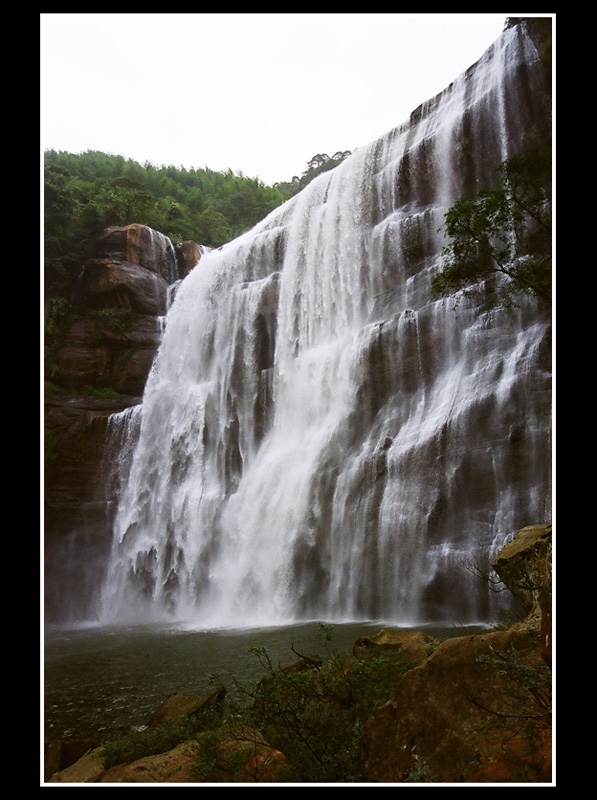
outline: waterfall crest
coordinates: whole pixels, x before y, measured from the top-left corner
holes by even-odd
[[[475,65],[435,98],[419,107],[407,122],[354,153],[332,172],[324,173],[248,233],[220,249],[206,254],[177,290],[143,400],[136,447],[123,479],[114,524],[113,550],[100,606],[103,622],[175,619],[210,627],[273,624],[303,619],[386,619],[405,624],[448,620],[463,623],[492,619],[497,601],[466,565],[485,561],[521,526],[546,520],[550,513],[550,367],[546,349],[547,324],[528,301],[514,313],[462,307],[455,314],[450,301],[430,301],[430,282],[439,265],[443,216],[455,199],[494,181],[497,164],[529,145],[529,114],[541,119],[538,54],[521,26],[505,32]]]

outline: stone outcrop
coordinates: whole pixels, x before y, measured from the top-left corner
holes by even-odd
[[[80,392],[90,387],[99,391],[109,389],[118,394],[140,397],[161,339],[162,325],[160,316],[132,312],[122,315],[108,311],[89,317],[75,320],[69,328],[62,347],[55,353],[53,379],[73,392]]]
[[[523,528],[512,541],[504,547],[492,564],[495,571],[521,605],[527,615],[527,619],[535,624],[539,621],[543,656],[547,663],[551,663],[552,653],[551,617],[552,601],[552,525],[536,525]]]
[[[97,237],[94,248],[96,257],[105,258],[117,262],[123,262],[142,267],[159,276],[168,284],[172,283],[179,277],[177,260],[174,247],[168,238],[146,226],[135,223],[127,226],[119,227],[115,226],[107,228]]]
[[[44,780],[49,781],[53,775],[67,769],[85,756],[97,747],[97,742],[91,739],[83,739],[66,742],[58,740],[50,740],[45,742],[44,751]]]
[[[199,698],[183,694],[177,693],[170,696],[151,718],[148,724],[148,729],[153,729],[160,726],[176,724],[184,718],[193,717],[203,712],[217,709],[223,701],[226,695],[226,688],[218,687],[205,696]]]
[[[286,760],[281,752],[270,746],[258,732],[248,728],[220,729],[217,733],[208,732],[198,735],[197,739],[183,742],[167,752],[141,758],[131,763],[112,767],[93,777],[91,782],[100,783],[251,783],[276,782],[283,779]],[[53,782],[64,782],[64,774],[53,777]]]
[[[282,753],[269,745],[258,732],[250,729],[219,730],[217,734],[200,734],[196,739],[183,742],[166,752],[144,757],[127,764],[105,768],[102,747],[91,750],[69,767],[49,777],[45,782],[66,784],[77,783],[208,783],[218,782],[251,783],[276,782],[283,780],[286,760]]]
[[[102,772],[93,782],[105,783],[187,783],[196,781],[196,776],[192,769],[199,754],[199,744],[195,741],[188,741],[180,744],[171,750],[164,753],[144,757],[129,764],[114,766]]]
[[[444,641],[432,655],[402,678],[392,699],[372,714],[365,725],[362,744],[366,773],[371,781],[384,783],[405,782],[549,782],[551,778],[551,671],[545,657],[544,639],[549,624],[542,616],[539,604],[529,597],[525,601],[530,613],[524,620],[508,629],[481,635],[457,637]],[[551,585],[551,525],[524,529],[500,554],[497,560],[501,575],[514,578],[516,586],[529,584],[523,573],[532,576],[532,598],[541,596],[544,588]]]
[[[109,544],[110,499],[101,475],[101,465],[105,450],[107,422],[110,415],[140,403],[147,378],[160,343],[170,288],[195,266],[202,254],[195,242],[183,242],[178,253],[168,238],[146,226],[135,224],[105,229],[95,242],[93,256],[83,266],[73,296],[74,314],[58,348],[52,355],[51,370],[47,376],[53,388],[45,397],[45,464],[44,497],[46,622],[68,620],[66,602],[84,613],[101,581],[101,570]]]
[[[164,752],[142,757],[129,763],[105,767],[105,750],[100,747],[88,750],[78,761],[60,771],[46,777],[45,783],[220,783],[224,782],[243,783],[266,783],[283,781],[286,767],[286,759],[280,751],[272,747],[257,730],[243,726],[232,726],[197,734],[196,738],[185,741]]]
[[[358,659],[372,659],[387,653],[400,653],[409,662],[418,662],[430,655],[439,644],[437,639],[422,632],[409,630],[395,629],[385,629],[372,636],[360,637],[355,643],[352,654]]]
[[[184,277],[195,267],[201,257],[201,248],[197,243],[192,240],[186,240],[175,245],[175,250],[177,259],[179,276]]]
[[[145,226],[135,224],[124,227],[107,228],[97,239],[93,257],[84,264],[75,288],[73,303],[77,315],[65,334],[62,346],[53,357],[51,380],[73,392],[89,387],[102,390],[111,389],[121,394],[140,395],[161,338],[162,318],[167,311],[169,287],[189,272],[192,257],[200,258],[200,248],[194,243],[185,243],[186,259],[181,258],[180,265],[174,247],[168,238]]]
[[[138,313],[156,316],[164,315],[167,309],[167,283],[158,275],[143,267],[106,258],[97,258],[87,261],[76,288],[76,302],[91,308],[129,308]]]
[[[105,771],[104,767],[103,752],[102,747],[91,749],[73,764],[61,771],[54,774],[45,781],[48,783],[93,783],[97,782]]]

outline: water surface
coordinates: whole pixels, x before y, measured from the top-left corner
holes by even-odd
[[[326,641],[325,630],[317,621],[287,626],[249,629],[189,630],[175,628],[146,626],[49,630],[45,631],[44,660],[44,734],[48,737],[68,740],[88,736],[106,740],[144,726],[170,694],[178,692],[200,696],[212,688],[210,676],[217,674],[221,683],[232,691],[233,678],[250,686],[265,674],[257,654],[249,648],[266,648],[274,665],[285,665],[297,660],[292,648],[304,654],[319,654],[324,657],[333,649],[350,655],[354,643],[359,636],[370,635],[389,625],[378,622],[336,624],[332,628],[331,643]],[[447,636],[458,635],[467,629],[453,627],[429,631],[436,635]]]

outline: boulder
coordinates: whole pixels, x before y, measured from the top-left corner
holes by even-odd
[[[493,568],[524,609],[527,615],[536,612],[540,607],[541,592],[551,580],[552,528],[550,524],[528,526],[518,532],[511,542],[502,549],[492,563]]]
[[[98,781],[100,777],[104,772],[104,764],[103,749],[99,747],[90,751],[84,755],[73,764],[65,769],[52,775],[47,782],[50,783],[94,783]]]
[[[518,591],[521,603],[529,612],[525,619],[509,628],[472,636],[455,637],[442,642],[429,657],[402,677],[392,699],[371,714],[364,727],[362,741],[363,762],[368,779],[375,782],[498,783],[547,783],[551,781],[552,759],[551,698],[551,524],[524,528],[500,553],[494,562],[494,567],[507,586]]]
[[[60,762],[61,754],[61,742],[58,740],[52,740],[44,743],[44,781],[47,782],[56,773],[60,771],[61,766]]]
[[[184,742],[165,753],[143,757],[129,764],[111,767],[96,778],[95,783],[248,783],[275,782],[283,780],[286,760],[282,753],[269,745],[257,731],[244,727],[228,729],[224,728],[217,731],[200,734],[196,739]]]
[[[177,255],[169,238],[155,230],[140,224],[134,223],[126,226],[114,226],[104,229],[94,242],[94,250],[96,258],[123,261],[149,270],[162,278],[169,285],[179,278]]]
[[[178,266],[178,272],[180,277],[184,277],[192,271],[199,261],[201,257],[201,250],[199,245],[193,240],[186,240],[175,245],[175,249]]]
[[[139,265],[124,261],[119,261],[112,258],[96,258],[86,261],[75,287],[74,305],[80,309],[92,309],[111,308],[130,309],[138,313],[159,316],[165,315],[167,308],[167,294],[168,282],[158,274],[151,270]]]
[[[201,782],[252,783],[265,783],[284,782],[286,777],[287,761],[282,752],[270,745],[260,732],[250,727],[234,725],[230,727],[223,727],[217,731],[204,733],[198,737],[200,758],[195,766],[195,781]]]
[[[401,629],[384,629],[372,636],[361,637],[354,643],[353,654],[358,660],[369,660],[387,653],[399,653],[409,662],[417,663],[430,655],[439,644],[439,640],[421,632]]]
[[[503,548],[493,562],[492,567],[523,608],[527,615],[527,622],[535,624],[539,621],[543,656],[547,662],[551,664],[552,652],[552,524],[530,525],[519,531],[512,541]]]
[[[177,693],[170,696],[151,718],[148,724],[148,729],[152,729],[160,726],[176,724],[186,717],[196,716],[203,712],[217,708],[223,701],[226,695],[226,688],[218,687],[211,692],[202,697],[198,697]]]
[[[98,776],[96,783],[185,783],[196,782],[197,778],[193,771],[193,767],[198,756],[199,746],[196,741],[187,741],[164,753],[144,757],[129,764],[113,766]]]
[[[198,734],[196,738],[179,744],[166,752],[143,757],[130,763],[117,765],[104,769],[103,750],[98,748],[87,753],[74,764],[46,779],[48,783],[218,783],[226,782],[241,783],[281,782],[285,779],[286,759],[282,753],[269,745],[259,732],[246,726],[235,726]]]
[[[369,780],[376,782],[458,783],[513,782],[548,782],[551,778],[550,672],[539,654],[536,640],[525,626],[516,626],[507,631],[498,631],[485,635],[458,637],[444,641],[431,657],[403,677],[393,698],[369,717],[363,730],[362,749],[365,771]]]
[[[44,781],[49,781],[51,777],[57,773],[66,769],[75,763],[81,758],[92,750],[97,747],[97,743],[91,739],[80,739],[66,742],[58,740],[50,740],[44,743]]]

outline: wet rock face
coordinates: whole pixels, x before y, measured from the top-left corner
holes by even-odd
[[[108,309],[104,314],[101,310],[96,314],[73,322],[64,339],[63,345],[54,356],[54,381],[74,392],[89,387],[100,389],[108,388],[120,394],[141,397],[147,377],[161,339],[162,325],[160,317],[132,312],[119,315]]]
[[[152,271],[138,265],[107,259],[92,259],[85,264],[77,286],[75,303],[81,309],[117,308],[131,309],[142,314],[161,316],[167,312],[167,282]]]
[[[95,254],[97,258],[107,258],[128,263],[145,268],[159,276],[168,284],[173,283],[179,276],[178,261],[174,247],[168,237],[146,226],[135,223],[124,227],[109,227],[102,232],[95,242]]]
[[[83,265],[73,300],[76,313],[59,349],[53,354],[51,381],[62,390],[45,401],[45,440],[47,457],[45,475],[45,506],[47,622],[64,617],[63,602],[85,614],[101,582],[111,536],[107,518],[111,497],[106,495],[101,469],[106,443],[108,416],[139,403],[163,334],[163,318],[166,313],[169,287],[197,264],[200,248],[195,242],[185,242],[180,260],[168,238],[144,225],[106,228],[95,244],[95,256]]]
[[[179,275],[183,277],[194,269],[201,257],[201,250],[199,245],[195,242],[191,240],[185,240],[175,246],[175,250],[177,259]]]

